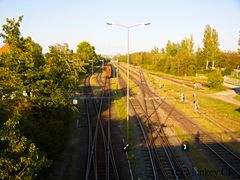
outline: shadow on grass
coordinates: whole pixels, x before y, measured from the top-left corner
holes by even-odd
[[[236,173],[240,172],[240,163],[239,159],[240,157],[239,153],[232,149],[233,146],[239,147],[239,142],[232,141],[226,142],[222,142],[218,143],[213,141],[207,141],[206,136],[202,135],[198,132],[194,133],[175,136],[169,136],[168,139],[188,139],[189,143],[189,152],[184,152],[190,156],[193,161],[195,166],[191,167],[183,164],[183,170],[185,174],[187,174],[190,179],[194,179],[204,177],[204,179],[215,179],[213,178],[222,179],[226,179],[239,178],[240,176]],[[147,152],[148,150],[142,137],[142,142],[139,146],[139,142],[132,146],[136,146],[136,151],[141,151],[142,153],[141,158],[136,158],[137,164],[141,164],[142,160],[144,163],[144,168],[140,171],[140,177],[143,172],[147,177],[154,177],[149,170],[151,166]],[[162,145],[157,145],[156,148],[157,156],[161,159],[161,163],[167,163],[168,159],[164,158],[165,151]],[[172,152],[182,151],[183,147],[184,146],[171,145]],[[147,137],[150,137],[150,126],[143,124]],[[167,169],[163,172],[167,173],[167,177],[173,176],[173,172],[167,171]],[[213,133],[209,136],[220,136],[225,133]],[[156,138],[151,139],[158,144],[160,139],[155,137]],[[181,178],[181,172],[178,168],[176,174]],[[160,169],[162,165],[158,165],[156,161],[156,166]],[[230,166],[235,167],[235,170],[231,169]],[[220,156],[224,161],[220,160],[218,156]],[[233,155],[227,151],[230,151],[235,154]],[[136,118],[134,115],[130,119]],[[226,165],[226,161],[229,165],[231,166]],[[182,158],[179,156],[178,160]],[[231,132],[234,133],[240,133],[238,132]],[[205,141],[207,143],[201,143]],[[140,131],[140,127],[138,124],[139,129]],[[164,128],[168,128],[167,126]]]
[[[239,108],[235,109],[235,111],[240,112],[240,106]]]
[[[234,88],[230,88],[236,92],[234,93],[240,94],[240,87],[236,87]]]

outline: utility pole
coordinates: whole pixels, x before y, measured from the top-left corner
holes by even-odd
[[[129,41],[130,29],[136,27],[137,27],[142,25],[147,26],[151,24],[150,22],[138,24],[127,26],[128,25],[117,24],[109,22],[105,23],[108,25],[113,25],[121,27],[127,29],[127,142],[129,137],[128,131],[129,127],[128,128],[129,124],[129,55],[130,57],[129,50],[129,46],[130,42]]]

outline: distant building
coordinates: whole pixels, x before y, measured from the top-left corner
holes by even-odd
[[[240,77],[240,69],[234,69],[231,74],[231,75],[236,77]]]
[[[109,59],[113,58],[113,55],[105,55],[107,54],[103,55],[101,54],[102,57]]]
[[[0,49],[0,54],[5,53],[9,51],[9,45],[7,43],[3,45]]]

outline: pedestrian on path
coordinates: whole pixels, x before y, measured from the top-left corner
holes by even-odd
[[[197,112],[199,111],[199,106],[197,101],[195,99],[194,102],[194,111]]]
[[[183,92],[182,91],[180,97],[180,101],[182,104],[185,100],[185,97]]]
[[[161,90],[164,86],[164,84],[162,82],[160,85]]]

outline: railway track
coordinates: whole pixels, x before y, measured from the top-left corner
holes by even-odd
[[[86,173],[85,178],[86,180],[91,179],[114,179],[118,180],[119,178],[114,156],[111,143],[111,131],[110,127],[111,127],[110,123],[111,119],[111,96],[110,79],[106,78],[101,82],[102,88],[102,94],[98,101],[90,97],[94,96],[93,90],[90,84],[90,77],[87,77],[85,81],[85,94],[91,98],[85,100],[86,104],[85,105],[92,108],[95,114],[95,118],[92,118],[92,122],[89,125],[89,148],[86,169]]]
[[[155,162],[154,161],[153,152],[152,154],[150,143],[146,134],[145,129],[140,119],[141,117],[141,115],[137,113],[136,108],[136,106],[134,109],[134,102],[130,101],[132,100],[129,101],[132,107],[134,112],[135,112],[137,121],[139,125],[141,133],[143,137],[144,141],[144,145],[142,145],[143,147],[142,146],[144,157],[145,165],[147,172],[145,172],[145,174],[146,178],[153,179],[157,180],[158,178],[159,180],[158,175]],[[123,87],[125,90],[123,90],[123,94],[125,94],[126,96],[126,84],[122,78],[121,79],[121,75],[119,81],[120,87]],[[130,90],[130,94],[132,93]]]
[[[232,130],[227,127],[223,125],[219,122],[216,120],[215,120],[205,113],[203,112],[198,111],[198,114],[202,117],[215,125],[219,128],[225,133],[223,134],[227,134],[230,138],[231,137],[233,141],[240,142],[240,138],[233,132],[232,131]],[[138,74],[132,70],[131,73],[135,75],[133,76],[137,76]],[[169,96],[173,98],[174,100],[175,98],[175,96],[170,94],[169,92]],[[192,105],[185,103],[190,108],[192,108]],[[122,70],[126,71],[125,67],[121,66]],[[140,69],[137,69],[135,66],[135,70],[138,70]],[[237,127],[239,125],[235,123]],[[165,78],[164,76],[161,78]],[[185,81],[189,81],[191,80],[187,80]],[[191,87],[190,85],[189,87]],[[231,122],[230,123],[231,125]]]
[[[215,125],[219,128],[225,133],[223,134],[227,134],[230,138],[231,137],[233,141],[240,142],[240,138],[231,130],[225,126],[224,126],[219,122],[216,120],[215,120],[206,114],[206,113],[198,111],[197,113],[202,117]],[[174,100],[175,98],[175,97],[173,94],[172,96],[170,92],[169,95],[169,96],[173,98]],[[136,77],[137,75],[137,73],[133,71],[131,71],[133,75],[134,74]],[[186,103],[184,104],[188,105],[189,108],[192,108],[192,105]],[[161,78],[165,78],[164,76]],[[185,81],[189,81],[191,80],[187,80]],[[238,124],[235,125],[238,126]],[[189,87],[191,87],[190,85]]]
[[[149,92],[149,88],[146,81],[145,77],[142,71],[139,71],[139,75],[141,82],[141,89],[143,94],[144,102],[144,107],[143,111],[145,111],[148,116],[148,127],[150,128],[152,137],[154,139],[159,139],[159,141],[158,145],[155,145],[152,141],[152,145],[156,147],[155,149],[158,149],[158,153],[157,151],[156,154],[160,160],[159,163],[162,163],[158,166],[162,167],[163,171],[166,175],[163,177],[170,179],[189,179],[189,178],[183,168],[183,166],[177,158],[173,150],[172,149],[167,137],[163,129],[161,129],[162,125],[162,123],[159,117],[156,106],[154,102],[152,94]]]
[[[162,102],[161,108],[177,121],[181,123],[183,128],[186,132],[190,132],[191,135],[193,139],[195,139],[200,146],[204,151],[206,153],[214,159],[216,163],[220,170],[219,173],[224,173],[224,172],[221,171],[226,171],[225,173],[229,173],[225,176],[229,176],[229,178],[240,178],[240,156],[235,152],[227,146],[225,144],[218,142],[207,132],[201,127],[185,116],[183,113],[176,109],[171,105],[162,100],[160,99],[162,98],[158,98],[154,100]],[[159,96],[155,93],[148,87],[148,92],[149,92],[156,97]],[[133,77],[130,76],[134,82],[140,85],[141,83]]]
[[[158,77],[172,82],[180,85],[184,85],[188,87],[193,88],[195,89],[193,81],[187,79],[183,79],[177,78],[169,77],[162,75],[154,73],[148,73],[150,74]],[[208,85],[204,82],[198,82],[204,87],[208,87]],[[131,71],[132,73],[136,73],[132,70]],[[124,68],[126,67],[122,66],[120,67]],[[136,67],[135,69],[137,69]]]
[[[144,155],[148,157],[146,161],[146,170],[147,170],[146,174],[147,178],[154,179],[189,179],[178,161],[175,155],[167,138],[163,131],[159,132],[160,126],[158,126],[159,118],[156,109],[155,105],[152,101],[148,101],[147,98],[151,98],[147,92],[145,85],[147,85],[143,75],[140,74],[142,86],[141,87],[143,94],[143,104],[135,98],[130,98],[129,102],[132,108],[137,119],[138,124],[144,138],[145,147],[146,147]],[[157,123],[152,120],[152,117],[148,116],[153,113],[157,119]],[[125,88],[126,84],[120,79],[120,85]],[[131,93],[130,91],[130,95],[134,95]]]

